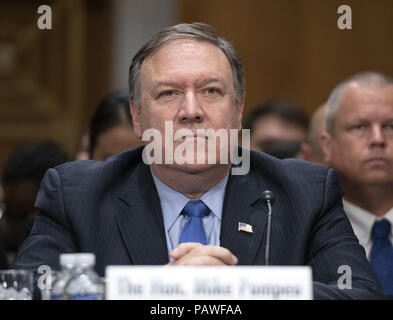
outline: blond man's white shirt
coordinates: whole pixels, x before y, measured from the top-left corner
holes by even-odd
[[[343,203],[344,209],[350,221],[355,234],[359,240],[360,243],[365,249],[367,257],[370,261],[371,249],[373,244],[372,231],[373,226],[375,222],[384,219],[388,220],[392,226],[389,238],[390,241],[393,245],[393,208],[392,208],[382,216],[376,216],[360,207],[353,204],[344,199],[343,198]]]

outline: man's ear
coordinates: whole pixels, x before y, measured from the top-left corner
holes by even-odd
[[[299,152],[302,159],[307,161],[311,161],[311,148],[309,144],[305,142],[301,142],[300,148]]]
[[[238,120],[237,118],[238,124],[238,130],[241,130],[242,128],[242,120],[244,108],[245,101],[245,97],[244,95],[239,103],[236,103],[236,110],[238,113]]]
[[[137,137],[141,138],[142,136],[142,132],[140,120],[141,116],[141,112],[140,107],[135,106],[135,105],[130,102],[130,111],[132,116],[132,120],[135,133],[137,136]]]
[[[325,131],[323,131],[320,136],[320,142],[324,155],[325,159],[324,160],[326,164],[330,164],[329,163],[331,160],[331,153],[332,135]]]

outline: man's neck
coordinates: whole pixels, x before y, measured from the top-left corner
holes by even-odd
[[[387,212],[393,207],[393,184],[381,185],[370,185],[366,186],[356,185],[358,186],[353,185],[349,186],[344,183],[344,188],[345,192],[344,199],[359,207],[360,207],[376,216],[383,216]]]
[[[186,170],[180,170],[179,168],[161,165],[151,165],[152,172],[167,186],[183,194],[190,199],[197,199],[216,185],[224,178],[230,169],[232,165],[225,165],[213,166],[202,170],[193,172]]]

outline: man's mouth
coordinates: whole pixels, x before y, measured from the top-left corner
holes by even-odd
[[[192,135],[187,135],[181,136],[180,138],[173,140],[176,142],[182,141],[181,142],[188,140],[205,139],[207,140],[209,138],[204,134],[198,134],[196,133]]]
[[[379,156],[373,156],[375,157],[371,157],[365,160],[366,163],[373,164],[385,165],[389,163],[391,161],[388,158]]]

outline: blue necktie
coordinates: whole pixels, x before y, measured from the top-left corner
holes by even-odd
[[[207,239],[203,225],[202,218],[210,213],[210,210],[203,201],[199,200],[190,200],[184,208],[183,213],[190,217],[183,227],[180,235],[179,244],[185,242],[199,242],[205,245],[207,244]]]
[[[389,236],[391,231],[391,224],[386,220],[376,221],[373,227],[372,233],[373,237],[373,245],[371,251],[371,265],[382,287],[386,293],[393,296],[393,247],[389,240]]]

